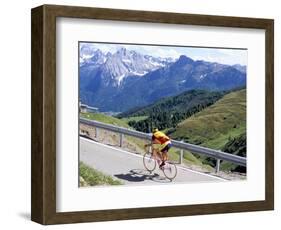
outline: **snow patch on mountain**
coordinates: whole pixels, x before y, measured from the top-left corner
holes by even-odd
[[[203,74],[199,76],[199,80],[200,80],[204,79],[207,75],[208,74]]]
[[[126,77],[131,76],[136,76],[140,77],[156,69],[164,67],[168,64],[172,62],[172,58],[159,58],[147,55],[143,55],[132,50],[129,50],[123,47],[119,49],[114,53],[109,52],[105,54],[101,50],[97,49],[90,49],[86,46],[82,46],[80,49],[80,67],[84,66],[89,66],[89,68],[99,68],[103,74],[103,76],[108,78],[113,79],[113,85],[119,86]]]

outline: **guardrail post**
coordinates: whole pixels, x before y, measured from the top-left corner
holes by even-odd
[[[124,134],[121,134],[120,132],[120,140],[119,138],[120,141],[119,146],[122,147],[123,143]]]
[[[183,162],[183,156],[184,150],[182,149],[181,148],[180,153],[179,164],[182,164]],[[182,139],[181,142],[184,142]]]
[[[185,150],[181,149],[180,151],[180,155],[179,164],[182,164],[183,162],[183,151]]]
[[[95,138],[98,138],[98,129],[99,128],[95,127]]]
[[[220,170],[220,161],[222,160],[218,159],[217,158],[216,165],[216,172],[217,174]]]

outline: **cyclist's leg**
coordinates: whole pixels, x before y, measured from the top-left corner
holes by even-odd
[[[162,161],[163,161],[163,157],[161,151],[158,150],[157,153],[158,158]]]
[[[157,156],[157,151],[158,153],[157,149],[153,148],[152,149],[152,154],[153,156]]]
[[[156,161],[161,160],[162,160],[162,156],[159,150],[159,144],[153,144],[152,147],[152,153],[153,157],[154,157],[158,160]]]
[[[162,159],[165,163],[168,159],[168,150],[164,150],[166,151],[162,151]]]
[[[161,151],[162,156],[162,160],[164,163],[165,165],[165,163],[168,159],[168,152],[171,146],[171,145],[169,142]]]

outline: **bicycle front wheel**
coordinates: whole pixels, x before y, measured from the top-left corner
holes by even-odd
[[[156,162],[154,158],[150,152],[148,152],[144,154],[143,159],[143,163],[145,168],[150,172],[151,172],[155,169],[156,165]]]
[[[165,176],[165,177],[171,181],[176,177],[177,173],[177,168],[175,164],[173,163],[169,163],[167,162],[165,166],[162,168],[164,169],[162,169]]]

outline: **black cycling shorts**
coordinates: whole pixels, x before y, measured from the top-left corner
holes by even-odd
[[[161,150],[159,151],[162,152],[166,152],[167,150],[167,153],[172,146],[172,144],[170,143],[168,144]]]

